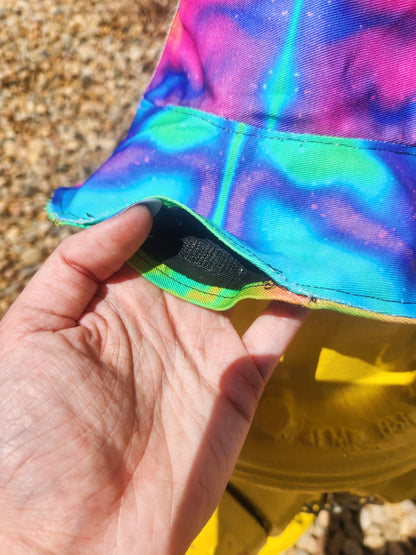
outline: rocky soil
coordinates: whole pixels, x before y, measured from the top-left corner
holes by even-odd
[[[66,3],[47,0],[1,0],[0,6],[0,317],[48,254],[71,230],[56,227],[48,221],[44,208],[54,189],[60,186],[71,186],[86,179],[108,156],[127,131],[134,116],[138,101],[159,57],[165,34],[175,6],[167,0],[127,0],[119,2],[114,0],[72,0]]]
[[[58,243],[73,230],[55,227],[46,217],[45,206],[55,188],[82,182],[105,160],[126,132],[133,118],[137,104],[159,57],[165,34],[175,8],[174,0],[73,0],[66,2],[51,0],[2,0],[0,6],[0,318],[42,262]],[[357,506],[347,498],[334,512],[321,511],[314,525],[287,554],[293,555],[342,554],[347,555],[378,554],[397,555],[416,554],[416,513],[414,504],[410,501],[394,504]]]

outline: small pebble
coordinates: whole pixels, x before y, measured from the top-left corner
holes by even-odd
[[[386,541],[395,541],[399,539],[400,539],[400,525],[399,521],[391,519],[389,519],[384,523],[383,532],[383,536],[385,537]]]
[[[323,511],[320,511],[317,517],[317,520],[320,526],[324,530],[328,528],[330,521],[330,515],[329,511],[325,510],[321,510]]]
[[[380,549],[385,545],[385,541],[383,537],[379,535],[369,534],[364,537],[363,544],[364,546],[374,550],[379,549]]]
[[[23,250],[20,260],[22,265],[28,266],[33,265],[41,261],[42,255],[38,248],[34,247],[30,248],[27,248]]]
[[[370,527],[372,523],[371,513],[369,508],[365,506],[366,507],[363,507],[360,513],[360,524],[363,531],[366,532]]]
[[[382,505],[368,505],[370,511],[371,517],[372,522],[383,525],[388,519],[387,511],[386,511]]]
[[[311,534],[303,534],[297,543],[297,547],[304,550],[309,553],[315,553],[316,551],[316,538]]]

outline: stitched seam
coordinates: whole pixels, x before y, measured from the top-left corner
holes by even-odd
[[[152,268],[152,271],[156,271],[166,276],[170,280],[195,291],[212,296],[219,296],[223,298],[233,298],[237,295],[230,296],[222,295],[219,293],[209,293],[180,281],[177,277],[177,272],[174,277],[170,275],[152,262],[144,257],[143,253],[140,250],[136,252],[136,256],[137,256]],[[383,302],[404,305],[415,305],[416,303],[412,302],[391,300],[369,295],[358,294],[336,289],[316,286],[317,289],[325,290],[361,298],[369,298]],[[260,286],[258,285],[266,282],[259,282],[256,284],[246,285],[241,289],[235,291],[240,291]],[[312,287],[314,286],[300,284],[296,282],[291,282],[291,286],[306,287]],[[270,278],[278,289],[279,288],[287,289],[291,292],[288,287],[276,283]],[[331,302],[339,303],[345,305],[345,302],[339,300],[325,299],[321,299]],[[304,293],[300,293],[292,292],[300,296],[308,297],[308,295]]]
[[[161,110],[175,112],[204,121],[217,128],[225,131],[231,134],[242,135],[259,139],[264,139],[285,142],[293,142],[301,144],[315,144],[347,148],[355,150],[374,151],[380,151],[409,156],[416,157],[416,153],[399,151],[392,148],[384,148],[381,146],[363,146],[351,144],[346,144],[343,142],[337,142],[336,137],[332,140],[328,137],[322,136],[321,140],[318,135],[313,139],[291,137],[273,136],[252,132],[236,131],[211,120],[209,117],[204,117],[198,113],[194,113],[189,110],[184,110],[174,106],[158,106],[150,104]],[[353,140],[378,143],[372,139],[350,138],[338,137],[339,141]],[[411,145],[396,143],[384,143],[404,148],[416,148]],[[231,125],[235,123],[234,120],[228,120]],[[244,124],[248,127],[253,127],[249,124]]]

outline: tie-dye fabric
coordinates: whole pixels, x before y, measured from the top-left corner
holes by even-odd
[[[152,256],[151,247],[138,252],[131,263],[159,286],[190,301],[216,309],[226,309],[242,297],[277,298],[314,307],[327,307],[375,317],[406,319],[416,318],[415,218],[416,214],[416,41],[416,4],[409,0],[181,0],[163,55],[127,136],[104,165],[80,188],[57,190],[47,210],[55,221],[87,227],[139,202],[158,197],[168,207],[178,207],[189,214],[225,246],[259,270],[259,278],[236,287],[230,275],[229,286],[222,279],[200,282],[180,269]]]

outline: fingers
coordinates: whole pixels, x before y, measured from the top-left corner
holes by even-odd
[[[149,210],[143,206],[134,206],[125,212],[74,235],[63,241],[47,260],[28,285],[12,308],[12,316],[24,315],[25,323],[30,325],[32,332],[36,329],[61,329],[75,325],[97,291],[98,284],[113,275],[134,253],[143,243],[151,229],[152,219]]]
[[[246,348],[263,377],[266,382],[268,379],[291,341],[299,328],[307,316],[308,310],[302,307],[276,301],[272,301],[266,309],[253,323],[244,334],[242,338]]]

